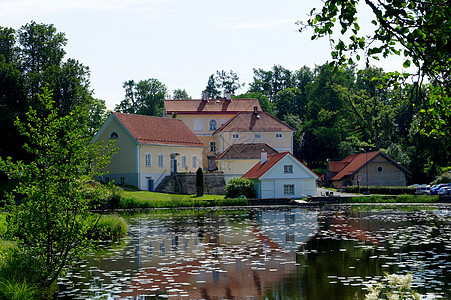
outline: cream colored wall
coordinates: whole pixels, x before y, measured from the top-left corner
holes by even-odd
[[[187,154],[187,160],[188,172],[195,172],[202,163],[202,148],[196,147],[183,147],[179,146],[157,145],[140,145],[140,173],[161,173],[166,170],[170,173],[170,155],[173,153],[180,153],[176,158],[178,164],[177,168],[178,172],[186,172],[186,168],[182,168],[182,156]],[[163,153],[164,157],[164,166],[159,168],[158,163],[158,155]],[[146,153],[151,153],[151,167],[147,167],[145,157]],[[197,167],[193,168],[192,163],[192,159],[193,155],[197,155]]]
[[[195,115],[188,115],[178,114],[176,118],[183,121],[188,127],[192,131],[197,135],[212,135],[214,131],[209,131],[209,124],[210,120],[215,120],[217,125],[217,130],[223,124],[225,123],[235,115],[233,114],[215,114],[207,115],[203,114]],[[195,130],[195,120],[202,120],[202,130]]]
[[[217,160],[216,163],[219,171],[223,172],[225,177],[226,183],[233,177],[241,177],[260,161],[260,159],[236,159],[234,160],[230,159],[228,160]]]
[[[292,140],[292,132],[231,132],[219,132],[214,135],[216,142],[218,150],[222,152],[230,146],[234,144],[253,143],[265,143],[277,150],[277,151],[282,152],[288,151],[293,153]],[[276,133],[282,133],[283,137],[281,138],[276,138]],[[234,140],[233,134],[239,134],[239,138]],[[260,134],[262,138],[255,138],[254,134]]]

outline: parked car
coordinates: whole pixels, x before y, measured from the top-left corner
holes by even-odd
[[[451,185],[446,183],[444,184],[438,184],[431,187],[430,192],[431,195],[435,195],[439,193],[438,192],[441,188],[445,187],[449,187]]]
[[[447,186],[443,187],[442,187],[438,190],[437,194],[440,195],[451,195],[451,187]]]
[[[429,186],[420,186],[420,188],[419,186],[415,192],[415,194],[428,195],[430,195],[431,189],[431,187]]]

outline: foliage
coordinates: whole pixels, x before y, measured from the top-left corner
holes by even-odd
[[[449,168],[445,168],[443,173],[435,178],[431,183],[431,184],[436,185],[434,184],[447,183],[451,183],[451,167],[447,167]]]
[[[378,60],[382,57],[386,58],[393,55],[404,57],[403,68],[408,68],[412,65],[415,71],[411,73],[388,72],[384,77],[384,84],[395,86],[405,85],[407,79],[411,78],[414,83],[411,87],[410,96],[406,94],[402,96],[424,108],[416,110],[427,118],[422,119],[421,127],[422,132],[433,136],[450,135],[451,131],[450,122],[451,114],[449,110],[451,103],[450,93],[451,89],[451,59],[449,48],[449,40],[451,7],[446,0],[416,1],[392,1],[388,2],[368,0],[362,1],[357,0],[345,1],[326,0],[320,11],[312,10],[307,24],[299,23],[301,31],[308,27],[313,27],[312,39],[317,39],[328,36],[332,46],[331,54],[334,60],[333,65],[341,67],[354,64],[354,58],[359,61],[362,57],[369,65],[370,59]],[[363,19],[368,22],[363,24],[358,18],[358,6],[361,2],[372,11],[372,18]],[[431,83],[426,86],[426,93],[422,92],[424,78],[429,79]],[[340,30],[341,36],[337,41],[334,32],[336,26]],[[371,35],[366,31],[370,27]]]
[[[231,179],[230,179],[227,184],[225,188],[226,195],[224,196],[227,198],[237,198],[241,196],[245,196],[247,198],[255,198],[255,192],[253,183],[247,178],[239,178],[235,177]]]
[[[24,118],[29,106],[39,110],[38,94],[45,85],[53,91],[53,100],[60,116],[68,115],[75,107],[85,109],[85,115],[77,121],[82,125],[89,123],[93,132],[98,130],[99,123],[88,121],[97,118],[89,114],[103,114],[98,109],[106,109],[97,105],[97,109],[91,110],[98,103],[92,96],[92,91],[89,86],[89,68],[71,58],[64,60],[67,39],[63,33],[58,32],[53,25],[39,24],[32,22],[17,30],[0,26],[0,120],[2,147],[0,147],[0,156],[11,156],[16,159],[29,159],[28,154],[24,152],[20,145],[24,144],[24,139],[13,124],[16,117]]]
[[[349,200],[350,203],[435,203],[439,202],[439,196],[421,195],[412,195],[402,194],[404,195],[393,196],[379,195],[363,196],[351,197]]]
[[[89,238],[96,240],[116,240],[123,237],[127,234],[128,225],[124,218],[118,215],[101,215],[100,219],[98,220],[97,225],[94,231],[90,234]],[[98,218],[98,216],[93,216],[94,218]],[[93,220],[94,222],[97,220]]]
[[[124,113],[154,116],[162,116],[163,112],[164,100],[167,93],[167,87],[157,79],[151,78],[146,80],[142,80],[137,83],[133,80],[131,80],[124,82],[123,87],[125,90],[125,99],[120,102],[115,108],[115,111]]]
[[[367,191],[367,190],[372,194],[398,195],[403,194],[411,194],[411,195],[415,194],[416,188],[397,186],[369,186],[361,185],[360,188],[361,191]],[[358,193],[358,186],[346,186],[345,191],[348,193]]]
[[[203,171],[201,167],[199,167],[196,172],[196,192],[198,197],[199,197],[204,195],[204,178]]]
[[[206,88],[209,98],[213,99],[217,99],[224,98],[228,92],[234,95],[244,84],[240,84],[238,75],[231,70],[227,72],[223,70],[219,71],[218,69],[215,74],[211,74],[208,81]]]
[[[185,89],[176,89],[174,90],[173,91],[173,99],[191,99],[191,98],[188,94]]]
[[[369,285],[368,288],[369,293],[365,297],[366,300],[392,299],[403,300],[412,299],[417,300],[421,299],[421,295],[416,292],[411,288],[411,284],[413,280],[412,274],[403,275],[391,274],[386,273],[384,279],[384,283],[380,282],[373,285]]]
[[[6,160],[0,158],[0,167],[9,177],[18,181],[18,185],[10,195],[7,209],[9,213],[8,226],[8,233],[17,240],[18,245],[25,257],[34,258],[39,266],[39,272],[34,278],[39,285],[45,287],[51,286],[68,265],[77,257],[84,254],[91,244],[86,238],[87,232],[92,231],[95,226],[88,210],[89,200],[85,193],[87,183],[103,174],[99,171],[107,165],[112,152],[108,147],[89,143],[89,139],[77,121],[85,111],[75,108],[69,115],[59,116],[50,92],[45,88],[38,98],[40,106],[39,112],[31,107],[24,120],[16,119],[16,125],[27,141],[24,145],[25,150],[34,158],[29,164],[22,161],[14,162],[10,157]],[[101,195],[106,187],[98,184],[95,190]]]
[[[121,193],[120,202],[118,208],[124,209],[143,208],[164,208],[187,207],[206,207],[210,206],[223,205],[224,196],[218,195],[206,195],[199,197],[195,195],[187,195],[169,194],[141,191],[125,191]]]

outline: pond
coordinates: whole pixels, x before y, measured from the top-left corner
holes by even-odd
[[[384,205],[368,206],[356,205],[352,206],[331,206],[307,209],[298,207],[262,207],[231,209],[161,210],[122,214],[130,224],[128,236],[120,242],[105,246],[105,250],[77,263],[64,279],[59,280],[60,292],[57,298],[66,299],[320,299],[364,299],[367,285],[383,279],[385,273],[412,274],[414,279],[412,286],[427,299],[451,299],[450,281],[451,275],[451,205],[425,206],[388,206]]]

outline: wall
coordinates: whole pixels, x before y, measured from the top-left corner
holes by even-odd
[[[180,153],[176,156],[177,164],[177,171],[182,173],[187,171],[190,172],[195,172],[198,167],[202,166],[202,148],[198,147],[188,147],[164,145],[140,145],[140,154],[139,163],[140,169],[139,184],[138,188],[145,190],[147,191],[148,179],[154,179],[154,188],[171,172],[170,157],[172,153]],[[158,154],[164,154],[164,166],[159,168],[158,164]],[[147,168],[145,157],[146,153],[151,153],[151,166]],[[182,156],[187,155],[187,165],[188,169],[182,167]],[[197,160],[197,167],[193,167],[192,163],[193,161],[192,156],[196,154]]]
[[[164,186],[158,186],[158,191],[163,191],[168,193],[187,194],[196,194],[196,173],[178,173],[172,175],[165,179]],[[224,175],[221,173],[204,173],[204,194],[226,194],[224,189],[225,185]]]
[[[226,159],[222,160],[218,160],[216,161],[219,171],[224,173],[226,184],[231,178],[236,177],[241,177],[260,161],[260,159]]]
[[[348,177],[343,180],[339,181],[334,181],[332,186],[337,187],[344,185],[350,181],[350,185],[358,185],[357,181],[359,176],[361,177],[360,186],[367,186],[367,173],[366,169],[368,166],[368,185],[373,186],[407,186],[407,179],[405,173],[383,157],[379,155],[366,166],[362,168],[353,175],[352,176],[352,180]],[[382,168],[382,172],[377,171],[379,167]]]
[[[284,131],[285,132],[219,132],[214,135],[218,149],[221,153],[225,150],[230,146],[234,144],[253,143],[265,143],[272,147],[279,152],[284,152],[288,151],[292,153],[293,148],[292,143],[292,137],[293,133]],[[281,133],[283,134],[282,138],[276,138],[276,133],[280,134]],[[232,138],[233,134],[239,134],[239,138],[236,139]],[[260,134],[262,138],[255,138],[254,134]]]

